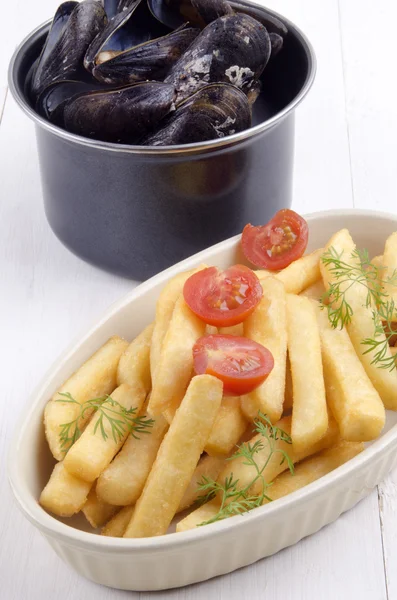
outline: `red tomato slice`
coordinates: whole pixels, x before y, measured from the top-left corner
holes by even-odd
[[[303,255],[306,249],[308,241],[308,227],[307,223],[300,215],[289,209],[283,209],[276,213],[276,214],[265,226],[254,226],[247,224],[243,230],[241,242],[243,252],[247,259],[253,264],[258,267],[271,270],[276,270],[283,269]]]
[[[215,267],[210,267],[193,274],[185,283],[183,292],[185,301],[193,312],[206,323],[215,326],[231,326],[242,322],[252,313],[262,297],[262,287],[258,278],[252,270],[245,266],[235,265],[222,272]]]
[[[196,343],[193,348],[194,369],[197,374],[208,374],[216,376],[224,383],[224,395],[238,396],[247,394],[264,382],[274,367],[274,360],[270,351],[261,345],[247,338],[224,334],[202,336]]]

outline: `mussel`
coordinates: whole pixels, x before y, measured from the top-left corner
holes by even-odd
[[[84,93],[68,101],[64,107],[63,115],[65,128],[72,133],[95,139],[111,142],[134,144],[139,143],[141,139],[155,129],[163,118],[167,115],[173,106],[175,95],[173,85],[157,82],[140,83],[119,89]]]
[[[103,27],[106,21],[106,15],[100,2],[96,0],[83,0],[83,2],[66,2],[60,5],[54,18],[53,23],[42,51],[31,84],[31,92],[34,99],[48,86],[55,81],[84,77],[83,59],[89,45]]]
[[[118,5],[118,11],[102,30],[99,35],[95,38],[89,47],[84,58],[84,66],[88,71],[92,71],[96,65],[102,63],[104,59],[100,56],[104,52],[106,57],[111,53],[118,53],[133,48],[138,45],[163,36],[171,31],[153,17],[149,10],[145,0],[132,0]]]
[[[98,62],[92,72],[95,78],[101,82],[113,85],[125,85],[135,82],[149,80],[163,80],[173,66],[177,62],[199,33],[198,29],[183,26],[177,30],[158,39],[149,41],[122,52],[103,52],[99,55]]]
[[[221,138],[241,131],[250,127],[251,123],[251,111],[246,95],[233,85],[227,84],[212,84],[202,88],[179,106],[166,120],[163,126],[154,133],[148,136],[143,140],[142,144],[147,145],[159,146],[194,143],[208,140]]]
[[[231,83],[247,92],[264,70],[271,54],[271,44],[269,35],[265,27],[254,19],[246,15],[240,14],[221,17],[209,24],[200,34],[171,70],[165,81],[174,85],[177,91],[177,104],[208,83],[223,82]]]
[[[36,111],[52,123],[62,127],[64,126],[63,111],[67,102],[76,96],[84,93],[102,89],[106,87],[95,81],[91,82],[68,80],[53,83],[46,87],[37,99],[35,107]]]

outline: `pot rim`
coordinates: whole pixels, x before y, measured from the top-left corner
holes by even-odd
[[[161,147],[120,144],[91,139],[68,132],[44,119],[29,105],[22,90],[17,82],[19,65],[21,58],[32,44],[44,31],[51,24],[51,18],[36,28],[26,36],[16,49],[9,64],[8,77],[9,88],[14,99],[26,115],[37,125],[49,132],[67,141],[80,145],[107,151],[162,157],[167,156],[186,156],[196,154],[208,153],[236,145],[264,133],[279,123],[292,112],[303,100],[312,86],[315,79],[317,64],[313,46],[306,36],[293,22],[266,7],[266,11],[286,24],[289,31],[292,31],[305,51],[308,63],[306,80],[298,93],[288,105],[270,119],[241,132],[223,138],[196,143]],[[253,2],[240,0],[240,4],[248,7],[252,6],[260,11],[264,11],[264,7]]]

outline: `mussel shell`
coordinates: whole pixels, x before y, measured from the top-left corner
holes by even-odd
[[[106,21],[106,15],[100,2],[96,0],[85,0],[81,3],[71,2],[65,2],[58,8],[32,80],[31,94],[35,99],[48,85],[56,81],[76,78],[83,70],[83,58],[91,42],[103,27]]]
[[[271,58],[274,58],[282,50],[284,43],[284,38],[278,34],[276,33],[269,33],[269,35],[271,43]]]
[[[245,5],[241,4],[237,1],[231,1],[231,5],[235,12],[248,15],[262,23],[266,28],[269,33],[276,33],[282,37],[285,38],[288,33],[288,29],[282,21],[262,7],[257,7],[253,5]]]
[[[193,6],[190,0],[147,0],[149,9],[153,16],[160,22],[174,30],[188,21],[191,24],[199,26],[201,28],[205,26],[205,24],[196,10]]]
[[[231,6],[227,0],[191,0],[193,6],[196,10],[205,24],[208,24],[214,21],[219,17],[234,14],[234,12]]]
[[[173,66],[190,45],[199,33],[199,30],[182,26],[183,27],[163,37],[150,41],[118,54],[113,58],[97,65],[93,70],[93,75],[97,80],[107,84],[121,85],[148,80],[163,80]]]
[[[222,82],[231,83],[247,92],[262,73],[269,59],[271,52],[271,44],[268,32],[262,24],[247,15],[238,14],[221,17],[207,26],[200,34],[181,58],[174,66],[165,81],[174,85],[177,91],[177,104],[208,83]]]
[[[246,95],[233,85],[225,84],[212,84],[201,89],[178,107],[165,121],[163,127],[143,140],[144,145],[162,146],[169,145],[195,143],[224,137],[245,130],[251,126],[251,110]]]
[[[86,93],[76,97],[67,102],[64,108],[64,125],[67,130],[78,135],[109,142],[136,144],[146,135],[157,127],[160,122],[169,112],[174,103],[175,93],[173,87],[164,83],[148,82],[114,90]]]
[[[35,108],[38,113],[52,123],[61,127],[64,125],[63,113],[66,103],[71,99],[83,93],[102,89],[105,87],[98,82],[86,82],[80,81],[66,80],[51,84],[40,94],[36,102]]]
[[[101,52],[121,52],[153,39],[161,37],[169,33],[169,29],[163,25],[153,17],[148,8],[146,0],[129,0],[124,6],[108,23],[98,36],[93,41],[88,49],[84,58],[84,65],[87,70],[92,71],[96,65]]]

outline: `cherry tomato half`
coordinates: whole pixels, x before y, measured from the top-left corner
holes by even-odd
[[[283,269],[303,255],[306,249],[308,241],[308,227],[307,223],[300,215],[289,209],[283,209],[276,213],[276,214],[265,226],[254,226],[247,224],[243,230],[241,242],[243,252],[247,259],[253,264],[258,267],[271,270],[276,270]]]
[[[185,283],[183,292],[185,301],[193,312],[201,319],[208,324],[216,326],[231,326],[242,322],[251,314],[261,299],[263,291],[259,279],[252,270],[245,266],[235,265],[222,272],[215,267],[210,267],[193,274]]]
[[[264,382],[274,367],[274,360],[270,351],[258,343],[243,337],[224,334],[202,336],[196,343],[193,348],[194,369],[197,374],[209,374],[217,377],[224,383],[224,395],[238,396],[247,394]]]

